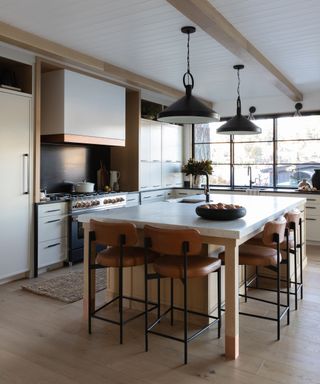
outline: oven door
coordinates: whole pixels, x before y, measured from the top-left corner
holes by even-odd
[[[69,245],[71,249],[83,248],[84,238],[84,233],[83,226],[81,222],[78,222],[77,217],[79,216],[71,216],[70,241]]]

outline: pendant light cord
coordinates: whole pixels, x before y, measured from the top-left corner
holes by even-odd
[[[238,96],[237,99],[237,115],[240,116],[241,114],[241,107],[240,90],[240,70],[241,69],[237,68],[237,76],[238,80],[237,91]]]
[[[191,89],[193,89],[194,85],[194,79],[190,71],[190,33],[187,33],[188,36],[187,41],[187,70],[183,77],[183,83],[186,89],[188,95],[192,94],[191,93]]]

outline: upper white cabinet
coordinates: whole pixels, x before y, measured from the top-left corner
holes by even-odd
[[[97,144],[115,145],[124,146],[125,142],[125,88],[68,70],[58,70],[42,74],[42,104],[41,117],[42,121],[41,132],[42,135],[64,135],[64,141],[73,142],[83,142]]]
[[[173,187],[181,187],[183,183],[183,177],[181,172],[182,160],[182,149],[183,145],[182,136],[182,127],[177,125],[167,124],[163,124],[159,122],[150,120],[142,119],[140,128],[139,143],[139,189],[143,190]]]

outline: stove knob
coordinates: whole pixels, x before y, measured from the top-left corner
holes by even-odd
[[[84,207],[82,208],[86,207],[86,203],[84,201],[81,203],[81,207]]]
[[[108,203],[110,204],[114,202],[113,201],[112,199],[108,199]]]
[[[96,205],[100,205],[100,201],[98,200],[96,200]]]
[[[122,197],[118,200],[121,202],[125,201],[124,200],[124,198]]]
[[[90,201],[87,201],[85,204],[86,207],[90,207],[91,205]]]
[[[112,202],[112,204],[115,204],[117,201],[117,199],[113,199]]]
[[[107,204],[107,199],[104,199],[103,204]]]
[[[96,205],[95,204],[95,200],[92,200],[90,204],[92,206]]]

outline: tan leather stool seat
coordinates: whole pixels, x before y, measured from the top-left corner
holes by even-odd
[[[216,258],[212,258],[203,256],[195,256],[193,257],[189,257],[188,260],[187,277],[189,278],[206,276],[212,272],[214,272],[221,267],[221,260]],[[154,270],[158,273],[163,277],[179,278],[183,278],[184,264],[184,259],[180,256],[160,256],[154,263]]]
[[[277,250],[273,248],[266,247],[249,244],[244,244],[239,247],[239,264],[242,265],[264,266],[273,265],[277,265]],[[220,259],[224,261],[225,256],[224,252],[219,254]],[[281,255],[280,260],[281,262]]]
[[[252,238],[247,241],[248,244],[260,246],[265,246],[265,247],[267,246],[263,244],[262,238],[262,234],[259,233],[259,234]],[[294,243],[293,234],[294,233],[290,232],[288,241],[289,247],[289,248],[293,248],[294,247]],[[281,251],[282,250],[286,250],[286,241],[285,241],[280,244]],[[270,246],[269,244],[268,247]]]
[[[97,254],[96,261],[97,264],[107,267],[120,267],[120,247],[114,246],[113,247],[109,247],[101,251]],[[144,263],[144,257],[145,249],[141,247],[129,246],[124,247],[123,267],[131,267],[145,264]],[[148,263],[151,263],[160,255],[155,252],[148,250]]]

